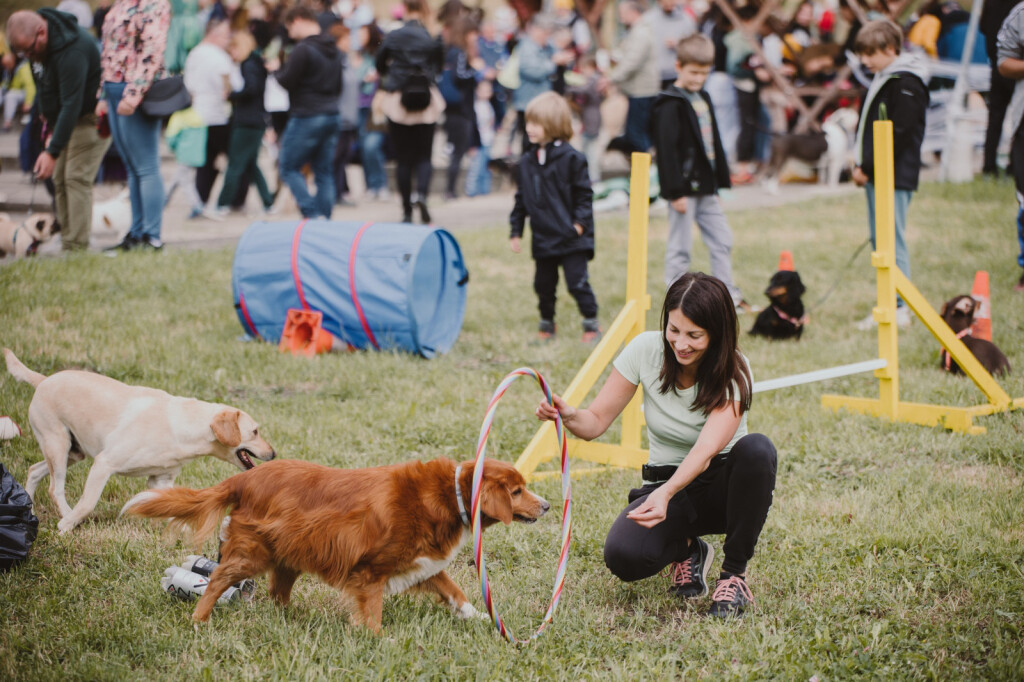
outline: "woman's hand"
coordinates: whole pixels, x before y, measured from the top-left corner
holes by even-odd
[[[570,421],[575,415],[577,410],[566,403],[561,397],[556,394],[552,394],[554,405],[550,404],[545,399],[541,401],[536,411],[536,415],[539,420],[546,421],[555,421],[557,416],[560,414],[564,423]]]
[[[97,117],[101,117],[107,113],[109,109],[107,101],[104,99],[99,99],[95,109],[95,113]]]
[[[652,528],[660,523],[666,518],[669,497],[664,491],[664,486],[653,491],[642,504],[627,514],[627,518],[646,528]]]
[[[136,107],[132,105],[123,99],[119,103],[116,109],[117,114],[123,116],[130,116],[135,113]]]

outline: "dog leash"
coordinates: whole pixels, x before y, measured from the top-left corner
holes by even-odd
[[[868,238],[858,246],[849,260],[846,264],[840,271],[838,276],[830,287],[820,299],[807,309],[808,314],[823,304],[832,294],[841,282],[847,271],[853,264],[861,252],[870,242],[870,238]]]
[[[569,471],[565,430],[560,415],[556,416],[555,424],[556,436],[561,455],[562,492],[563,500],[562,539],[560,554],[551,601],[541,624],[534,634],[523,640],[517,639],[506,625],[494,605],[483,554],[480,497],[486,445],[497,404],[511,383],[520,376],[531,376],[537,380],[549,404],[553,405],[552,393],[545,379],[532,368],[522,367],[511,372],[501,381],[490,400],[481,429],[476,451],[476,460],[473,475],[471,501],[472,529],[474,541],[474,556],[482,591],[482,595],[491,619],[500,633],[507,641],[519,644],[525,644],[538,637],[551,623],[563,589],[571,534],[571,481]]]

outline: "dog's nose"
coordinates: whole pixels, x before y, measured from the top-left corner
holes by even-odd
[[[270,461],[276,458],[276,453],[272,448],[266,461]]]
[[[540,498],[541,504],[541,512],[542,514],[546,513],[550,510],[551,506],[549,502],[542,498]]]

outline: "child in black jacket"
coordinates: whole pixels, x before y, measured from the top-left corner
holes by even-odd
[[[710,98],[703,88],[714,60],[715,52],[713,42],[701,33],[679,40],[677,47],[677,81],[659,95],[652,108],[651,135],[656,149],[661,195],[669,204],[669,231],[665,263],[665,282],[668,287],[679,277],[688,272],[691,260],[692,222],[695,218],[709,252],[712,274],[726,285],[739,312],[752,310],[733,281],[731,260],[732,234],[717,194],[719,189],[730,187],[729,169]]]
[[[597,318],[598,306],[588,278],[587,263],[594,256],[594,223],[592,209],[592,193],[586,157],[567,143],[572,136],[571,112],[566,101],[554,92],[547,92],[533,99],[526,108],[526,133],[533,148],[524,154],[518,167],[519,179],[514,208],[510,216],[511,229],[510,245],[514,253],[520,253],[525,220],[529,216],[532,232],[532,255],[536,263],[534,287],[539,299],[540,320],[539,339],[547,342],[554,338],[556,329],[554,319],[559,266],[563,268],[569,293],[575,298],[583,319],[583,343],[594,343],[600,338],[601,332]]]

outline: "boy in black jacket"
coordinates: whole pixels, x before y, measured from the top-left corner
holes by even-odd
[[[669,231],[665,263],[666,287],[688,271],[691,259],[692,234],[691,221],[695,218],[709,252],[712,274],[727,286],[739,313],[752,310],[733,281],[731,260],[732,234],[717,195],[719,188],[730,188],[729,170],[710,98],[702,89],[714,62],[715,50],[712,41],[701,33],[678,41],[676,66],[677,78],[674,84],[659,94],[653,106],[651,120],[652,139],[657,152],[657,162],[662,197],[669,201]]]
[[[553,92],[547,92],[532,99],[525,110],[526,133],[532,146],[522,157],[518,170],[519,176],[514,208],[510,216],[510,245],[513,252],[519,253],[526,217],[530,218],[532,233],[532,255],[536,263],[534,287],[539,299],[540,322],[539,341],[552,341],[556,331],[554,319],[559,266],[563,269],[568,290],[576,301],[583,320],[583,343],[595,343],[602,334],[597,319],[598,306],[588,278],[587,263],[594,255],[594,224],[592,206],[592,193],[586,157],[567,143],[573,134],[570,109],[564,98]]]
[[[870,236],[873,249],[876,243],[875,212],[873,122],[882,118],[892,120],[894,145],[895,258],[897,266],[906,277],[910,278],[909,254],[906,243],[906,214],[913,193],[917,188],[921,164],[920,151],[925,131],[925,114],[930,100],[926,84],[928,77],[925,65],[912,54],[901,54],[903,35],[901,29],[888,19],[866,22],[855,38],[854,48],[862,64],[875,74],[861,107],[856,146],[857,163],[852,179],[866,190]],[[912,317],[901,298],[898,303],[896,324],[901,327],[909,326]],[[872,314],[857,323],[859,330],[871,329],[876,323]]]

